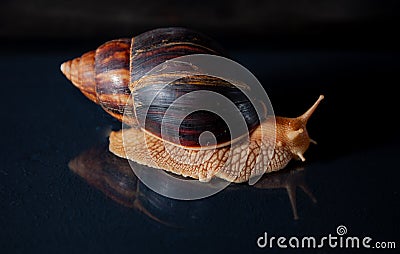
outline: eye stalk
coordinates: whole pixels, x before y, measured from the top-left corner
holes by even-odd
[[[304,114],[297,118],[300,120],[306,125],[306,124],[308,120],[314,112],[318,106],[320,102],[324,99],[324,95],[320,95],[318,99],[314,104],[314,105],[307,110]]]
[[[289,139],[289,140],[293,141],[298,135],[304,132],[304,129],[302,128],[297,129],[299,130],[289,131],[287,135]]]

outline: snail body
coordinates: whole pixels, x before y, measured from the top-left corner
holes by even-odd
[[[148,72],[157,66],[176,57],[197,54],[223,55],[223,50],[209,38],[196,32],[182,28],[164,28],[150,31],[130,39],[120,39],[107,42],[95,50],[62,64],[61,69],[65,76],[88,98],[103,107],[105,111],[117,119],[131,126],[130,129],[111,133],[109,150],[118,156],[146,165],[209,182],[214,176],[234,182],[243,182],[254,176],[284,168],[292,158],[298,158],[304,161],[303,155],[312,141],[309,137],[306,128],[307,121],[323,98],[321,95],[316,103],[304,114],[296,118],[260,118],[249,98],[238,88],[225,80],[205,75],[193,75],[175,80],[172,84],[165,85],[166,75],[145,76]],[[168,119],[180,118],[179,108],[191,107],[191,100],[177,100],[183,95],[204,90],[220,94],[232,101],[242,115],[246,125],[246,133],[230,133],[227,125],[219,116],[211,112],[195,111],[178,124]],[[213,132],[217,143],[212,146],[200,144],[200,136],[207,131]],[[173,102],[176,109],[172,115],[168,110]],[[168,134],[179,130],[179,139]],[[241,137],[245,134],[249,135],[248,144]],[[166,135],[162,135],[162,128],[165,128]]]

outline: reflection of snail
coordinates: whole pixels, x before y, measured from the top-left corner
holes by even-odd
[[[193,75],[173,82],[165,86],[165,80],[169,78],[162,74],[150,76],[143,76],[150,70],[168,60],[181,56],[196,54],[207,54],[220,55],[221,51],[212,40],[201,34],[182,28],[166,28],[149,31],[131,39],[120,39],[107,42],[95,50],[62,64],[61,69],[65,76],[91,100],[101,105],[109,114],[133,127],[124,134],[120,132],[111,132],[109,150],[117,155],[139,163],[208,182],[214,176],[233,182],[247,182],[250,177],[284,168],[293,157],[305,161],[303,154],[313,140],[309,138],[306,128],[306,123],[323,97],[322,95],[309,110],[298,118],[287,118],[281,117],[260,119],[252,102],[239,88],[224,80],[206,75]],[[240,111],[247,126],[245,133],[240,133],[235,137],[231,137],[229,129],[223,120],[211,112],[197,111],[187,117],[176,115],[179,109],[190,106],[192,102],[183,100],[176,105],[177,98],[195,91],[209,91],[218,93],[231,101]],[[207,131],[213,132],[217,146],[201,145],[199,139]],[[126,119],[122,117],[131,92],[133,96],[133,102],[127,110],[133,110]],[[250,132],[250,144],[244,148],[239,141]],[[178,108],[173,115],[168,115],[167,111],[172,103]],[[179,140],[167,134],[179,129]],[[185,120],[181,122],[168,121],[176,118]],[[166,135],[161,135],[162,128],[166,128]],[[168,125],[162,125],[163,119],[167,119]],[[184,161],[175,161],[177,157],[184,158]],[[165,140],[172,148],[166,149]],[[230,166],[224,167],[229,158]]]
[[[124,206],[136,209],[152,219],[158,222],[168,225],[182,225],[185,216],[177,216],[181,213],[187,215],[188,204],[161,196],[143,185],[134,174],[129,164],[126,160],[119,158],[110,153],[105,145],[95,147],[83,152],[69,162],[69,166],[72,171],[79,175],[91,185],[100,190],[111,199]],[[304,175],[305,170],[301,169],[293,169],[272,173],[264,176],[254,186],[259,189],[265,189],[286,188],[291,202],[294,218],[298,219],[296,204],[296,199],[295,190],[298,185],[315,203],[317,201],[309,190],[305,182]],[[238,191],[250,188],[245,185],[231,185],[224,191]],[[191,210],[199,212],[207,206],[207,199],[202,201],[197,201],[191,204],[198,204],[197,208]],[[137,167],[145,167],[139,164],[136,164]],[[176,220],[173,222],[168,222],[172,220]],[[192,218],[194,216],[188,215]]]
[[[299,217],[297,212],[296,199],[296,187],[300,187],[311,199],[314,203],[318,202],[306,184],[304,177],[304,168],[296,168],[289,171],[279,172],[275,172],[268,175],[264,177],[258,182],[254,185],[256,188],[265,189],[286,188],[290,201],[292,208],[294,219],[298,219]]]
[[[115,156],[108,151],[107,147],[103,145],[104,146],[93,147],[93,148],[83,152],[77,157],[71,160],[68,165],[71,170],[82,177],[84,179],[91,185],[102,191],[103,193],[116,202],[130,208],[133,208],[143,213],[154,220],[159,222],[164,223],[155,216],[144,207],[140,199],[146,198],[140,191],[140,182],[133,173],[128,161]]]

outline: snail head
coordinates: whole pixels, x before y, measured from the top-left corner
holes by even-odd
[[[278,145],[284,145],[290,150],[294,157],[305,161],[303,154],[308,148],[310,143],[317,143],[309,137],[306,127],[307,122],[318,106],[320,102],[324,97],[323,95],[320,95],[317,101],[303,114],[297,118],[293,118],[277,117],[276,122],[278,132],[277,133],[277,141]]]

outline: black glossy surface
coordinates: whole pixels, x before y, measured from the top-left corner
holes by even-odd
[[[267,90],[277,115],[294,116],[304,112],[320,94],[325,94],[325,100],[309,122],[308,129],[310,136],[320,143],[306,151],[305,179],[319,203],[315,204],[302,191],[298,191],[297,203],[300,220],[294,221],[286,189],[257,189],[240,185],[233,191],[224,191],[208,199],[189,202],[167,200],[145,190],[152,198],[147,204],[152,213],[181,225],[173,227],[156,221],[143,213],[115,202],[68,168],[69,161],[96,144],[107,142],[106,135],[112,129],[120,129],[120,124],[83,96],[62,75],[58,68],[61,62],[82,53],[82,49],[68,52],[33,53],[29,51],[5,52],[0,56],[2,135],[0,178],[0,253],[33,252],[70,253],[74,252],[97,253],[147,253],[152,250],[161,253],[207,253],[235,251],[248,252],[279,252],[278,248],[259,250],[255,241],[265,231],[275,236],[311,235],[320,236],[335,232],[338,225],[345,225],[353,236],[369,236],[377,241],[395,241],[400,248],[399,169],[399,129],[394,119],[398,116],[398,97],[393,87],[399,85],[400,53],[386,50],[362,51],[255,51],[247,50],[231,52],[233,56],[256,75]],[[325,248],[317,252],[340,252],[344,250]]]

